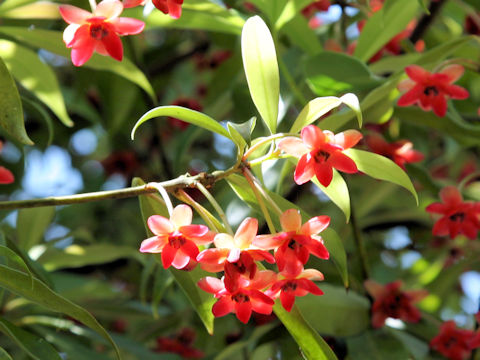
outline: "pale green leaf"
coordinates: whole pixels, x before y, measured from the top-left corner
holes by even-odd
[[[318,187],[319,187],[326,196],[341,209],[345,216],[348,223],[350,216],[350,198],[348,188],[346,183],[342,176],[333,168],[333,177],[331,182],[327,188],[320,184],[316,177],[312,178],[312,182]]]
[[[60,13],[58,9],[59,4],[54,2],[46,1],[36,1],[15,8],[7,11],[0,11],[0,17],[4,18],[25,19],[61,19]]]
[[[324,243],[336,267],[339,272],[343,282],[345,288],[349,288],[349,281],[347,261],[347,257],[345,249],[342,241],[336,231],[331,228],[326,228],[321,234],[322,238],[324,239]]]
[[[17,221],[17,233],[18,243],[22,249],[28,250],[42,241],[44,232],[53,220],[55,213],[55,207],[40,207],[38,208],[23,209],[19,211]]]
[[[254,103],[263,120],[272,133],[276,131],[279,101],[279,73],[274,42],[269,30],[267,26],[260,17],[255,16],[247,20],[242,32],[242,55],[245,72],[251,96]]]

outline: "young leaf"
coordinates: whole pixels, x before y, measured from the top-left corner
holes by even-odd
[[[118,359],[121,359],[120,351],[108,333],[88,311],[65,298],[53,291],[38,279],[34,278],[33,287],[31,287],[30,279],[28,275],[19,271],[10,268],[0,264],[0,287],[3,287],[13,293],[26,298],[54,312],[60,312],[74,318],[98,333],[103,337],[111,344],[115,351]]]
[[[333,169],[333,177],[331,182],[328,187],[324,187],[323,185],[319,183],[316,177],[312,178],[312,182],[324,192],[342,211],[346,218],[347,223],[350,217],[350,200],[348,188],[346,183],[342,176],[338,172],[337,170]]]
[[[195,125],[224,136],[229,139],[233,140],[228,131],[220,125],[217,121],[206,115],[200,112],[179,106],[161,106],[153,109],[144,114],[136,123],[131,133],[132,141],[138,127],[145,122],[153,118],[164,116],[170,116]]]
[[[18,91],[14,81],[2,58],[0,58],[0,127],[9,135],[16,140],[23,144],[29,145],[33,145],[33,143],[26,133],[23,116],[22,105]]]
[[[269,30],[267,26],[260,17],[255,16],[247,20],[243,28],[241,41],[243,64],[251,96],[254,103],[263,120],[272,133],[276,131],[279,101],[279,73],[274,42]]]
[[[28,354],[32,358],[36,360],[60,360],[62,359],[56,350],[45,340],[35,335],[16,326],[3,318],[0,318],[0,332],[2,332],[12,340]],[[1,359],[1,352],[0,357]]]
[[[394,183],[403,187],[412,193],[418,205],[418,197],[411,181],[406,173],[396,164],[391,160],[383,156],[374,153],[356,149],[349,149],[344,151],[344,153],[354,160],[358,168],[358,170],[374,178],[381,180],[385,180]]]
[[[248,146],[252,145],[251,144],[251,135],[256,125],[256,117],[252,117],[252,118],[243,123],[238,124],[229,122],[230,123],[226,124],[234,128],[238,133],[245,141]]]

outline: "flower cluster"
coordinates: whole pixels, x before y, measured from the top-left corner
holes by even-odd
[[[329,259],[329,254],[321,238],[318,234],[328,227],[330,220],[329,216],[316,216],[302,225],[301,217],[298,211],[294,209],[287,210],[279,217],[283,232],[267,235],[258,235],[258,221],[254,218],[246,218],[240,225],[234,235],[223,233],[212,233],[205,225],[192,225],[192,210],[186,205],[178,205],[173,211],[169,220],[157,214],[148,218],[148,226],[155,236],[142,241],[140,252],[160,253],[164,268],[172,266],[178,269],[191,270],[198,263],[201,268],[209,272],[216,273],[223,272],[222,279],[208,276],[199,281],[198,286],[205,291],[214,295],[217,300],[212,309],[213,314],[218,317],[234,312],[238,319],[244,323],[248,322],[253,312],[267,315],[271,313],[276,298],[280,298],[281,303],[287,311],[291,310],[297,296],[304,296],[309,293],[320,295],[324,294],[312,280],[323,280],[323,274],[314,269],[303,269],[311,254],[322,259]],[[257,262],[265,261],[271,264],[277,263],[279,273],[269,270],[259,270]],[[199,251],[198,246],[212,243],[216,246]]]
[[[413,304],[423,299],[427,294],[425,290],[403,291],[401,290],[402,284],[401,280],[389,283],[384,286],[372,280],[367,280],[364,284],[365,288],[374,299],[374,302],[372,308],[372,326],[376,328],[383,326],[387,318],[394,318],[409,322],[418,322],[421,316],[420,312]]]
[[[440,215],[434,226],[432,231],[435,236],[448,236],[453,239],[458,235],[462,234],[472,240],[476,239],[480,226],[480,202],[464,201],[462,195],[456,187],[451,186],[447,186],[440,191],[440,198],[443,202],[433,203],[426,207],[426,211],[431,213]]]
[[[430,347],[451,360],[464,360],[470,357],[471,351],[479,347],[480,347],[480,332],[475,332],[471,330],[462,329],[458,329],[453,319],[442,324],[440,328],[440,333],[431,340]]]

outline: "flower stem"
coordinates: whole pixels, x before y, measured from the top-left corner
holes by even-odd
[[[149,183],[150,186],[153,187],[158,190],[164,201],[167,208],[167,210],[170,216],[172,216],[173,210],[173,205],[169,196],[167,192],[163,186],[159,183]]]
[[[265,199],[271,206],[279,216],[282,214],[282,210],[279,207],[259,182],[248,169],[243,170],[247,172],[248,172],[254,184],[259,191]]]
[[[242,160],[246,160],[251,154],[261,146],[271,141],[285,137],[290,136],[297,136],[294,134],[282,133],[278,133],[264,138],[253,145],[247,150],[243,156]]]
[[[89,0],[89,2],[92,12],[94,12],[96,8],[97,4],[96,5],[96,0]]]
[[[370,274],[367,254],[366,251],[362,235],[358,224],[353,202],[351,204],[351,216],[350,216],[353,233],[354,240],[358,251],[360,256],[361,267],[362,275],[362,282],[369,278]]]
[[[244,175],[252,190],[260,206],[262,212],[264,216],[269,229],[270,233],[273,234],[277,232],[271,218],[262,196],[257,188],[254,183],[254,178],[250,171],[246,168],[244,168],[243,171],[243,175]]]
[[[223,210],[219,204],[202,183],[199,182],[194,185],[202,192],[202,193],[211,204],[223,222],[225,228],[228,234],[233,235],[234,233]]]
[[[213,229],[218,232],[223,232],[223,229],[218,228],[208,215],[208,211],[201,205],[197,202],[182,189],[180,189],[176,194],[177,198],[193,207],[199,214],[205,222],[210,229]]]

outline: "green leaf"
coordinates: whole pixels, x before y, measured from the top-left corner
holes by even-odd
[[[44,144],[42,144],[45,148],[51,145],[53,140],[54,134],[53,122],[52,118],[49,113],[45,110],[43,106],[35,100],[30,99],[22,96],[21,100],[28,114],[28,109],[32,110],[39,115],[39,117],[43,119],[46,125],[47,130],[47,134],[46,140]]]
[[[49,248],[36,260],[44,266],[47,271],[51,271],[68,268],[75,268],[87,266],[103,264],[115,261],[124,258],[132,258],[141,261],[145,260],[138,251],[138,249],[128,246],[104,244],[96,244],[88,246],[71,245],[63,249]]]
[[[25,262],[19,255],[9,248],[5,246],[1,245],[0,246],[0,256],[4,256],[8,258],[21,266],[24,271],[29,275],[31,283],[31,287],[33,287],[33,276],[28,266]]]
[[[186,0],[182,8],[182,16],[178,19],[174,19],[158,11],[153,11],[146,19],[146,29],[160,27],[186,29],[203,30],[238,35],[240,34],[245,21],[235,10],[231,9],[228,10],[221,6],[212,2],[205,0],[200,0],[192,1]],[[142,18],[141,7],[128,11],[124,13],[137,18]]]
[[[15,43],[5,40],[0,40],[0,55],[4,60],[11,73],[22,86],[30,91],[49,107],[56,116],[67,126],[73,126],[73,122],[70,118],[67,112],[64,101],[56,76],[50,67],[40,60],[37,53]]]
[[[272,133],[275,133],[277,125],[279,100],[279,86],[280,86],[278,65],[276,55],[275,47],[273,39],[267,26],[260,17],[255,16],[247,20],[243,28],[241,41],[243,64],[251,96],[254,103],[263,120]]]
[[[281,34],[287,37],[290,41],[290,42],[298,47],[308,55],[314,55],[322,51],[323,49],[318,37],[313,30],[309,27],[308,22],[303,16],[296,16],[290,21],[284,25],[282,29]]]
[[[170,116],[195,125],[224,136],[225,137],[232,140],[232,138],[227,130],[221,126],[218,122],[205,114],[194,110],[178,106],[161,106],[153,109],[144,114],[136,123],[133,128],[131,134],[132,141],[138,127],[145,122],[153,118],[164,116]]]
[[[382,360],[386,359],[393,360],[402,360],[411,358],[407,349],[401,342],[383,329],[366,331],[362,335],[349,338],[347,340],[348,353],[351,354],[351,360],[362,360],[366,359],[373,360]]]
[[[418,0],[405,0],[401,1],[395,0],[387,0],[381,10],[377,12],[368,19],[360,34],[354,55],[361,60],[366,62],[379,50],[395,36],[406,28],[408,24],[415,16],[419,7]]]
[[[323,185],[319,183],[316,177],[312,178],[312,182],[321,189],[324,194],[328,197],[341,209],[345,216],[348,223],[350,216],[350,198],[348,188],[346,183],[342,176],[333,168],[333,177],[331,182],[328,187],[324,187]]]
[[[311,0],[288,0],[280,13],[277,17],[275,21],[275,26],[276,30],[280,30],[284,25],[290,21],[297,15],[307,6],[311,4]],[[269,3],[273,4],[278,3],[281,1],[270,1]]]
[[[33,287],[30,286],[30,279],[28,275],[0,264],[0,286],[5,288],[11,292],[30,300],[54,312],[60,312],[69,316],[81,322],[104,337],[113,347],[117,355],[117,359],[122,359],[119,350],[108,333],[89,312],[53,291],[38,279],[34,278]]]
[[[9,354],[1,347],[0,348],[0,360],[13,360]]]
[[[324,243],[336,267],[339,272],[343,282],[345,288],[349,288],[349,282],[347,261],[347,257],[345,249],[342,241],[336,231],[330,228],[326,228],[321,234],[322,238],[324,239]]]
[[[256,117],[253,117],[247,121],[243,123],[239,124],[228,122],[227,125],[229,128],[231,127],[235,129],[237,133],[241,136],[247,145],[250,146],[251,144],[251,135],[256,125]]]
[[[9,71],[2,58],[0,56],[0,127],[9,135],[16,140],[23,144],[29,145],[33,145],[33,143],[26,133],[24,122],[22,106],[19,94],[14,81]]]
[[[43,207],[37,208],[23,209],[19,211],[17,219],[17,236],[20,247],[27,250],[41,242],[45,231],[52,221],[55,214],[55,207]]]
[[[362,125],[362,115],[357,97],[353,94],[348,93],[339,98],[333,96],[314,98],[316,99],[310,101],[302,110],[295,121],[290,130],[291,133],[298,133],[303,127],[312,123],[331,110],[343,104],[345,104],[350,107],[357,117],[360,128]]]
[[[36,48],[41,48],[51,52],[65,57],[70,59],[70,50],[66,48],[62,39],[62,32],[35,28],[35,31],[31,31],[29,28],[19,27],[1,26],[0,33],[10,36],[19,41],[27,44]],[[155,93],[151,85],[146,77],[128,58],[124,58],[121,62],[115,60],[110,57],[94,54],[92,57],[83,67],[92,68],[92,69],[109,71],[123,77],[139,86],[150,96],[153,101],[156,101]]]
[[[215,300],[211,295],[201,290],[197,285],[197,283],[200,279],[209,275],[210,274],[198,267],[191,271],[183,271],[170,267],[169,270],[174,277],[177,283],[185,294],[193,306],[203,323],[208,333],[213,335],[214,321],[214,317],[212,313],[212,307]],[[155,200],[156,198],[149,195],[141,195],[139,198],[141,210],[145,225],[149,216],[157,214],[165,214],[165,207],[163,203]],[[133,184],[139,184],[141,179],[136,178]],[[152,236],[152,233],[147,228],[147,236]],[[155,257],[157,261],[161,262],[160,257],[156,256]]]
[[[349,92],[356,90],[363,90],[374,87],[381,83],[381,79],[375,77],[364,63],[353,57],[346,54],[325,51],[307,58],[304,64],[304,72],[308,83],[313,92],[319,96]]]
[[[352,159],[356,163],[358,170],[376,179],[388,181],[401,186],[411,192],[415,199],[418,206],[418,196],[408,175],[396,164],[391,160],[383,156],[374,153],[356,149],[348,149],[343,152]]]
[[[308,314],[308,320],[312,326],[320,333],[333,336],[350,336],[362,333],[370,327],[370,304],[367,298],[363,297],[351,290],[348,291],[340,286],[336,286],[324,283],[318,283],[319,287],[323,290],[324,294],[319,296],[308,295],[304,297],[298,297],[295,302],[302,313]]]
[[[54,2],[46,1],[37,1],[17,7],[8,11],[0,11],[0,17],[4,18],[25,19],[60,19],[61,17],[58,8],[59,4]]]
[[[0,317],[0,331],[2,332],[12,340],[20,347],[31,357],[36,360],[60,360],[62,359],[56,350],[48,342],[41,338],[16,326],[4,319]]]

